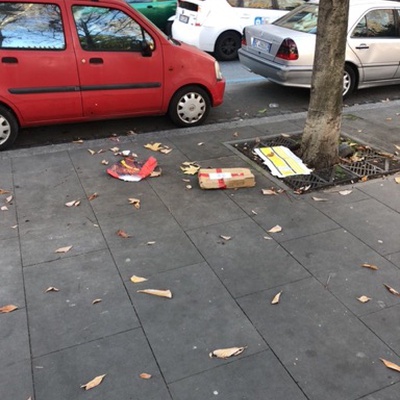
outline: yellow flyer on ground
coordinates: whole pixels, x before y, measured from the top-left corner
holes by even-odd
[[[295,155],[290,149],[284,146],[275,146],[271,147],[265,147],[254,149],[255,153],[261,158],[270,170],[272,175],[281,178],[283,178],[295,175],[309,175],[312,171],[311,169],[307,168],[300,158]]]

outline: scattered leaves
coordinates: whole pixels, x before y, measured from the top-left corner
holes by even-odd
[[[148,279],[134,275],[132,275],[130,279],[132,281],[130,282],[136,283],[140,283],[148,280]]]
[[[55,253],[65,253],[69,252],[72,248],[74,246],[70,245],[72,246],[67,246],[56,249]]]
[[[282,293],[282,291],[281,291],[277,293],[274,297],[271,302],[272,305],[279,304],[281,295]]]
[[[196,162],[183,162],[180,167],[183,172],[188,175],[195,175],[199,171],[200,167]]]
[[[128,238],[129,238],[132,236],[130,235],[123,230],[122,231],[121,229],[117,231],[116,234],[121,237],[125,239]]]
[[[88,200],[91,201],[97,198],[98,196],[98,195],[96,192],[94,193],[88,197]]]
[[[365,303],[371,300],[372,299],[368,297],[364,295],[359,297],[356,299],[362,303]]]
[[[352,190],[342,190],[344,191],[339,191],[339,194],[344,196],[346,195],[350,195],[348,194],[352,193]]]
[[[388,285],[384,284],[384,285],[389,292],[394,295],[399,296],[400,296],[400,293],[396,290]]]
[[[160,297],[163,297],[171,299],[172,297],[172,292],[169,290],[148,289],[143,289],[145,290],[140,290],[136,291],[139,293],[143,293],[152,295]]]
[[[220,235],[220,237],[226,241],[230,240],[230,239],[233,237],[229,236]]]
[[[102,300],[101,298],[96,298],[98,299],[94,299],[92,302],[93,305],[96,304],[100,303]]]
[[[79,201],[81,200],[73,200],[64,204],[66,205],[64,206],[69,207],[75,207],[79,206],[81,202]]]
[[[388,368],[394,370],[398,372],[400,372],[400,366],[394,363],[389,361],[382,358],[379,359],[384,363],[384,365]]]
[[[128,200],[130,205],[131,203],[136,209],[140,209],[141,204],[140,203],[140,199],[134,198],[129,198]]]
[[[279,225],[277,225],[271,228],[271,229],[266,232],[270,233],[277,233],[282,231],[282,227]]]
[[[365,263],[361,265],[362,267],[367,268],[373,270],[377,270],[379,269],[376,265]]]
[[[7,305],[0,307],[0,313],[9,313],[18,309],[18,306],[10,304],[8,305]]]
[[[167,146],[157,142],[158,143],[149,143],[143,146],[145,147],[145,148],[156,152],[160,152],[164,154],[167,154],[171,152],[173,150]]]
[[[79,387],[86,389],[84,390],[89,390],[99,385],[103,380],[106,375],[107,374],[105,374],[96,377],[87,383],[83,385],[82,385]]]
[[[245,347],[235,347],[229,348],[217,349],[209,353],[209,357],[211,358],[215,358],[226,359],[233,356],[237,356],[241,354],[245,350],[247,346]]]
[[[143,379],[147,380],[152,378],[152,375],[148,373],[142,373],[139,375],[141,379]]]
[[[45,293],[52,292],[58,292],[59,290],[58,288],[54,287],[48,287],[45,291]]]

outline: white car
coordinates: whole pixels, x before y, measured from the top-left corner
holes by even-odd
[[[172,38],[193,45],[206,52],[214,53],[215,57],[222,61],[237,59],[237,52],[241,44],[241,39],[244,27],[248,25],[259,25],[271,23],[291,10],[305,2],[304,0],[179,0],[178,5],[172,26]]]

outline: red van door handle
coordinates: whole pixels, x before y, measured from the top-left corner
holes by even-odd
[[[15,57],[2,57],[2,63],[18,64],[16,63],[18,63],[18,59]]]
[[[103,64],[103,59],[101,58],[90,58],[89,61],[89,63],[94,64]]]

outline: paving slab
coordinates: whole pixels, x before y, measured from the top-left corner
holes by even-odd
[[[64,400],[97,399],[95,400],[126,399],[167,400],[171,398],[153,356],[145,337],[140,329],[137,329],[99,339],[83,345],[77,346],[34,359],[35,400],[46,400],[51,399]],[[97,376],[106,374],[101,384],[94,388],[86,391],[80,386],[87,383]],[[146,380],[138,376],[144,372],[151,374],[153,378]]]
[[[139,323],[133,309],[119,274],[111,257],[107,251],[99,251],[80,256],[65,259],[25,268],[24,272],[32,354],[38,356],[138,327]],[[45,292],[52,287],[58,288],[58,292]],[[95,299],[102,299],[98,304],[92,304]]]
[[[400,214],[375,199],[368,199],[351,203],[338,205],[332,204],[323,208],[323,212],[337,222],[337,223],[357,237],[379,253],[383,255],[394,253],[400,251],[400,243],[397,236],[392,233],[397,232],[400,225]]]
[[[14,304],[21,308],[25,306],[25,302],[24,285],[22,271],[19,242],[18,238],[14,237],[8,239],[0,239],[0,274],[1,278],[0,293],[0,304]]]
[[[392,295],[384,286],[400,280],[400,270],[386,259],[350,233],[342,229],[331,231],[285,242],[281,245],[330,291],[354,313],[359,316],[373,312],[400,303],[400,297]],[[371,300],[366,303],[362,303],[357,299],[362,296],[368,296]],[[379,270],[373,270],[362,267],[363,263],[376,266]]]
[[[309,273],[274,240],[265,240],[269,235],[250,218],[246,218],[188,231],[189,236],[209,264],[229,291],[233,297],[238,297],[261,290],[278,286],[308,277]],[[229,240],[223,239],[221,235],[230,238]]]
[[[271,400],[276,399],[305,400],[307,399],[279,362],[279,360],[269,351],[265,351],[215,368],[171,384],[170,386],[172,395],[175,400],[202,400],[207,399],[232,400],[255,399]]]
[[[384,204],[397,212],[400,212],[400,201],[399,196],[392,195],[397,192],[398,188],[393,175],[392,175],[382,179],[380,179],[368,182],[364,185],[360,185],[360,190]]]
[[[158,274],[146,282],[128,287],[130,295],[143,327],[166,381],[170,383],[215,367],[216,363],[214,359],[209,358],[209,353],[216,349],[238,346],[247,346],[246,355],[252,355],[268,348],[264,342],[247,318],[206,263],[202,263]],[[136,291],[150,288],[155,289],[168,289],[172,291],[173,299],[160,298]],[[220,365],[229,362],[229,360],[219,360]]]
[[[399,376],[385,367],[379,359],[384,358],[399,364],[399,357],[336,299],[318,282],[313,277],[280,288],[257,293],[239,299],[240,305],[278,358],[309,399],[355,400],[400,380]],[[278,291],[283,291],[278,305],[270,304],[271,300]]]
[[[32,374],[30,360],[25,360],[23,361],[17,362],[5,368],[0,368],[0,391],[2,399],[6,400],[21,399],[25,400],[30,398],[34,400],[34,391],[32,379]]]
[[[400,388],[400,384],[394,384],[381,390],[379,390],[375,392],[374,393],[362,398],[362,400],[397,400],[398,398]]]

